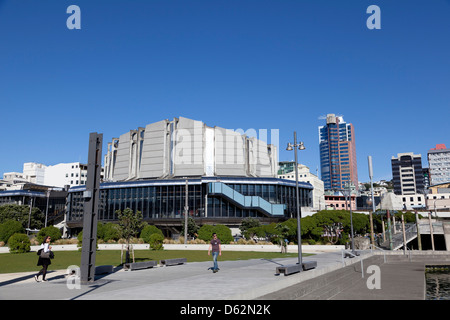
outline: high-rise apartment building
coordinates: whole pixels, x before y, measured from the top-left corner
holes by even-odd
[[[446,148],[445,144],[439,144],[434,148],[430,149],[428,152],[428,157],[430,180],[430,185],[435,185],[450,182],[450,149]]]
[[[421,156],[419,153],[418,155],[411,153],[399,153],[396,157],[392,156],[391,160],[394,188],[394,193],[398,195],[412,195],[424,192],[424,180]]]
[[[344,121],[343,117],[332,114],[328,114],[326,118],[326,125],[319,127],[319,142],[320,152],[321,174],[321,178],[324,183],[325,190],[335,190],[345,188],[346,184],[350,182],[358,186],[357,166],[355,142],[355,134],[353,125]]]

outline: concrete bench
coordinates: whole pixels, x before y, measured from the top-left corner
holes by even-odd
[[[165,259],[160,261],[160,264],[164,266],[178,265],[183,264],[187,262],[187,258],[175,258],[173,259]]]
[[[96,266],[95,269],[95,275],[99,275],[112,273],[113,271],[113,266],[111,265],[103,265],[101,266]]]
[[[155,261],[141,261],[143,262],[128,263],[124,264],[124,270],[128,271],[144,269],[155,267],[157,264],[157,262]]]
[[[277,275],[283,273],[285,276],[288,275],[302,271],[302,269],[306,271],[314,268],[318,266],[316,261],[307,261],[302,263],[301,267],[298,263],[289,265],[285,265],[276,267],[276,273]]]

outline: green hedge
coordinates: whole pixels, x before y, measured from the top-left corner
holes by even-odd
[[[159,234],[162,238],[164,241],[164,237],[162,232],[160,229],[153,225],[146,225],[142,230],[139,237],[143,239],[145,243],[151,243],[151,238],[153,234]]]
[[[212,233],[216,233],[218,238],[221,242],[223,244],[228,244],[232,241],[234,240],[232,236],[231,229],[224,225],[219,224],[214,226],[210,225],[204,225],[199,229],[198,234],[198,238],[205,241],[209,243],[212,239]]]
[[[45,237],[48,236],[52,237],[51,238],[51,241],[55,241],[62,238],[61,237],[62,235],[60,230],[57,228],[53,226],[49,226],[40,230],[37,235],[36,238],[39,243],[41,243],[43,242]]]
[[[25,233],[25,230],[21,222],[13,220],[7,220],[2,224],[0,224],[0,241],[6,242],[7,244],[11,236],[17,233]]]
[[[8,240],[9,250],[10,248],[10,253],[25,253],[30,251],[31,243],[27,235],[19,233],[15,233],[15,234],[11,236]]]

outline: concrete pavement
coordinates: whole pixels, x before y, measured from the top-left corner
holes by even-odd
[[[317,261],[317,269],[287,276],[274,274],[278,265],[297,263],[297,258],[267,260],[261,259],[233,261],[219,261],[220,272],[214,273],[207,269],[212,266],[212,262],[195,262],[182,265],[163,267],[157,267],[143,270],[129,271],[120,270],[97,279],[93,285],[82,285],[80,289],[68,289],[64,270],[50,272],[47,276],[48,282],[42,283],[36,283],[33,277],[33,273],[28,273],[0,275],[0,299],[42,299],[43,290],[46,291],[46,299],[63,299],[76,300],[93,299],[97,300],[108,299],[132,300],[137,299],[170,300],[203,300],[216,299],[220,300],[235,299],[254,299],[260,296],[292,285],[319,275],[342,266],[341,252],[317,254],[303,259]],[[211,288],[214,288],[214,295],[211,294]]]
[[[302,259],[317,261],[317,268],[288,276],[275,274],[276,266],[296,263],[298,258],[276,259],[272,260],[260,259],[237,261],[219,261],[220,272],[214,273],[207,269],[212,266],[212,262],[195,262],[182,265],[163,267],[132,271],[117,270],[110,274],[100,277],[91,285],[84,285],[79,288],[71,289],[65,276],[65,270],[53,271],[48,274],[46,283],[36,283],[32,273],[8,274],[0,275],[0,300],[33,300],[38,299],[67,300],[240,300],[262,299],[269,300],[311,299],[368,300],[424,299],[425,294],[424,265],[447,260],[450,256],[425,256],[408,261],[406,257],[392,258],[386,263],[381,255],[364,254],[355,258],[342,259],[341,251],[331,253],[321,253]],[[372,264],[380,267],[381,289],[369,289],[367,283],[370,275],[367,268]],[[365,274],[363,278],[361,269]]]

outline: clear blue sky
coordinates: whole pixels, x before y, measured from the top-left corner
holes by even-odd
[[[112,138],[149,123],[181,116],[203,121],[208,125],[234,129],[279,129],[280,160],[293,160],[293,152],[285,151],[286,142],[292,142],[295,130],[307,149],[299,153],[299,161],[309,166],[313,173],[319,165],[318,126],[325,124],[319,117],[331,113],[343,115],[345,121],[355,125],[359,181],[368,181],[367,156],[373,155],[375,180],[392,178],[390,158],[401,152],[422,153],[423,166],[427,168],[426,152],[440,142],[450,147],[450,0],[412,1],[349,0],[335,1],[305,0],[112,0],[108,1],[48,0],[0,0],[0,173],[22,170],[23,162],[37,162],[49,165],[64,162],[87,162],[89,132],[97,131],[104,134],[104,151]],[[81,30],[68,30],[66,8],[74,3],[81,8]],[[366,8],[373,3],[381,8],[381,30],[368,30]]]

